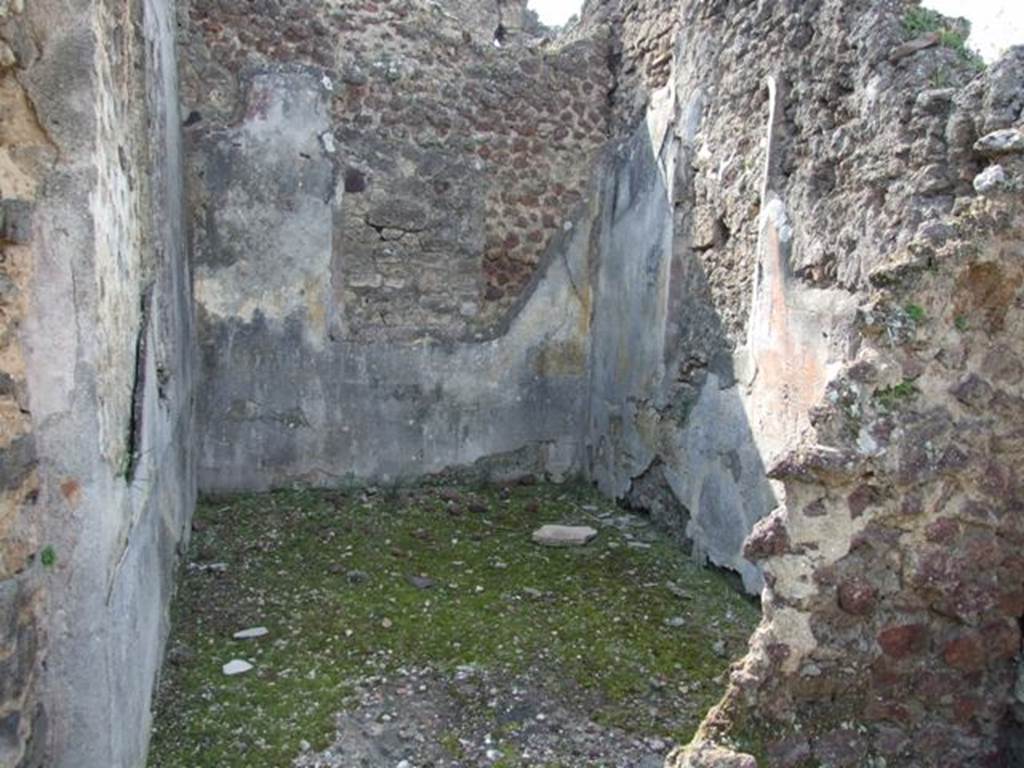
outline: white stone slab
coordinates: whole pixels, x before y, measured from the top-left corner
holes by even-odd
[[[261,626],[243,630],[235,633],[232,637],[237,640],[245,640],[254,639],[266,636],[269,632],[267,628]]]
[[[243,674],[253,669],[253,665],[243,660],[234,659],[222,667],[223,674],[227,676],[234,676]]]
[[[598,532],[590,527],[582,526],[546,525],[533,532],[532,538],[534,542],[541,545],[555,547],[564,547],[583,546],[596,537]]]

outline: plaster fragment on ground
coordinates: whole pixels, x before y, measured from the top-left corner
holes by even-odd
[[[269,634],[269,630],[265,627],[260,626],[242,630],[233,634],[233,639],[238,640],[242,640],[257,639],[265,636]]]
[[[584,526],[545,525],[535,531],[532,536],[534,542],[544,546],[561,547],[584,546],[597,536],[597,531],[590,527]]]
[[[235,676],[243,674],[252,670],[253,669],[253,665],[243,660],[235,659],[222,666],[222,673],[227,676]]]

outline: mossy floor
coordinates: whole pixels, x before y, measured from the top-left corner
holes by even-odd
[[[410,674],[420,679],[456,681],[470,668],[490,681],[516,681],[516,697],[526,688],[556,699],[548,709],[573,712],[583,707],[589,723],[621,738],[684,743],[722,691],[729,662],[742,654],[759,617],[757,607],[734,591],[722,575],[696,567],[671,541],[584,486],[533,486],[502,488],[426,487],[396,492],[288,491],[203,502],[198,509],[188,561],[173,611],[173,633],[160,691],[149,765],[155,768],[288,767],[303,754],[303,765],[321,765],[307,756],[335,744],[343,713],[366,705],[368,687]],[[457,698],[462,709],[476,707],[475,725],[491,747],[478,764],[468,757],[456,723],[429,736],[450,759],[445,765],[593,765],[564,756],[535,763],[516,743],[517,720],[497,719],[497,706],[469,696]],[[530,533],[544,523],[586,524],[600,530],[595,541],[579,549],[548,549],[532,543]],[[223,675],[221,666],[234,659],[249,660],[254,670],[234,678]],[[259,625],[270,631],[260,640],[235,641],[232,634]],[[456,720],[466,728],[465,711]]]

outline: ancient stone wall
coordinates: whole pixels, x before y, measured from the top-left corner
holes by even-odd
[[[935,34],[908,45],[903,3],[825,3],[742,12],[732,4],[686,4],[674,93],[683,105],[699,97],[700,126],[691,142],[692,192],[681,226],[684,252],[691,252],[706,276],[705,293],[729,348],[750,435],[772,480],[776,511],[756,527],[743,553],[765,569],[764,620],[723,704],[710,715],[696,744],[674,758],[677,766],[762,765],[1011,765],[1020,760],[1011,695],[1020,654],[1017,490],[1013,470],[1019,393],[1010,370],[1017,363],[1021,243],[1020,157],[1009,150],[1024,118],[1024,69],[1019,50],[985,72]],[[682,432],[696,429],[697,406]]]
[[[695,556],[738,571],[751,592],[764,587],[765,619],[722,702],[677,765],[771,765],[989,765],[1021,761],[1024,700],[1013,701],[1024,613],[1019,481],[1022,361],[1024,52],[980,73],[947,33],[910,39],[903,1],[778,3],[590,0],[580,20],[555,41],[518,2],[195,0],[178,10],[163,0],[0,0],[0,735],[0,761],[20,767],[140,765],[144,759],[150,695],[159,665],[176,548],[186,539],[196,480],[208,491],[397,480],[454,470],[485,478],[586,473],[608,494],[648,510],[692,545]],[[193,433],[193,354],[200,354],[199,431]]]
[[[548,31],[540,23],[535,12],[528,8],[528,0],[493,0],[482,2],[478,0],[443,0],[442,7],[450,16],[482,42],[494,41],[503,46],[527,43],[533,38],[545,35]]]
[[[159,666],[177,544],[185,534],[195,492],[188,447],[192,408],[191,313],[184,251],[183,200],[173,10],[166,3],[102,2],[85,4],[39,1],[0,4],[3,116],[0,122],[0,194],[2,210],[2,344],[2,558],[0,562],[0,723],[0,763],[13,766],[100,766],[141,764],[146,750],[149,701]]]
[[[358,478],[394,479],[468,465],[492,455],[513,456],[506,464],[561,474],[578,467],[577,438],[585,404],[588,304],[584,288],[591,212],[583,202],[598,148],[606,141],[608,74],[604,38],[598,34],[558,46],[521,30],[496,47],[487,20],[454,16],[458,8],[416,1],[317,7],[268,3],[260,17],[245,6],[199,1],[189,5],[185,62],[195,283],[204,361],[202,486],[219,490],[269,486],[296,480],[332,484]],[[540,314],[561,303],[556,322],[542,322]],[[282,31],[280,16],[297,19]]]
[[[609,83],[609,105],[611,113],[612,132],[617,139],[627,136],[642,120],[652,94],[667,84],[671,78],[680,20],[680,4],[675,0],[586,0],[579,18],[563,32],[561,40],[571,41],[597,33],[608,37],[607,63],[611,76]]]
[[[528,285],[558,234],[568,225],[593,167],[596,151],[606,139],[608,74],[603,39],[589,37],[563,47],[517,32],[514,45],[494,46],[492,24],[480,15],[499,16],[499,3],[482,3],[466,21],[453,14],[461,8],[413,0],[325,5],[267,1],[254,14],[252,5],[196,0],[188,6],[189,33],[184,98],[190,118],[189,135],[196,147],[207,145],[240,116],[252,74],[282,65],[321,73],[329,85],[320,140],[333,174],[329,195],[339,204],[328,307],[334,337],[358,340],[408,340],[432,336],[454,339],[491,337]],[[208,280],[214,282],[234,243],[246,238],[217,216],[222,204],[209,184],[193,176],[197,278],[200,294]],[[517,10],[506,2],[504,16]]]
[[[46,728],[38,706],[38,681],[42,635],[39,615],[41,600],[38,557],[41,549],[37,524],[39,481],[21,330],[29,310],[29,288],[32,277],[32,216],[42,177],[55,158],[55,148],[38,120],[25,90],[18,79],[18,65],[28,53],[20,36],[23,8],[19,3],[0,6],[0,680],[0,763],[11,766],[35,760],[33,742],[38,743]]]
[[[331,96],[320,73],[282,69],[253,75],[246,118],[239,127],[219,135],[202,156],[204,177],[222,203],[210,216],[249,228],[242,252],[220,252],[221,265],[197,276],[196,297],[202,320],[200,339],[205,383],[198,408],[203,431],[200,453],[200,486],[212,491],[274,487],[295,481],[331,486],[361,480],[393,481],[465,466],[502,456],[496,476],[552,473],[559,477],[578,468],[576,435],[585,403],[588,312],[586,281],[591,211],[558,239],[558,258],[548,260],[535,290],[501,337],[483,342],[408,342],[352,340],[338,331],[331,276],[346,274],[339,225],[350,196],[333,194],[334,158],[321,144]],[[295,156],[310,158],[296,165]]]

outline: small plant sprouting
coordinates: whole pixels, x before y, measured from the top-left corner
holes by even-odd
[[[962,33],[956,30],[947,28],[947,29],[940,31],[940,45],[956,52],[963,61],[971,66],[974,70],[979,71],[984,70],[986,65],[980,55],[967,45],[967,37]]]
[[[903,27],[908,38],[930,33],[938,33],[940,45],[956,52],[962,60],[976,70],[981,70],[985,68],[984,60],[967,43],[970,27],[964,28],[958,25],[950,24],[947,18],[934,10],[918,7],[908,9],[903,20]]]
[[[57,556],[55,549],[51,545],[47,545],[40,553],[40,560],[43,566],[47,568],[51,568],[56,564]]]
[[[907,315],[915,324],[920,325],[926,320],[926,312],[921,306],[914,304],[907,304],[904,309]]]
[[[911,380],[906,380],[893,386],[878,390],[874,394],[874,398],[882,408],[889,411],[894,410],[902,403],[910,400],[917,396],[920,392]]]
[[[949,71],[944,67],[939,67],[934,70],[929,80],[930,86],[934,89],[943,89],[949,87],[951,84],[951,79]]]
[[[967,332],[969,328],[969,323],[966,317],[962,315],[955,316],[954,323],[956,329],[962,333]]]
[[[945,18],[936,11],[920,7],[909,8],[904,17],[903,25],[907,35],[912,36],[937,31],[945,26]]]

